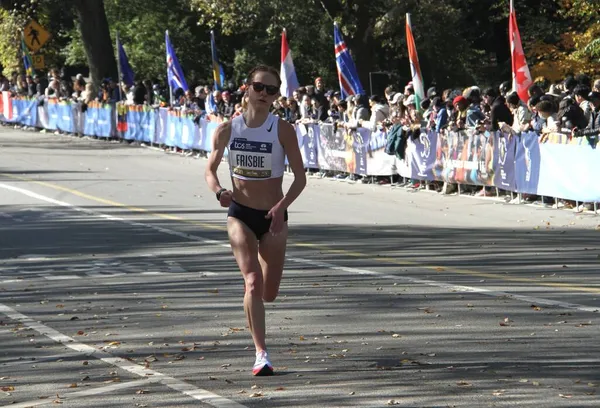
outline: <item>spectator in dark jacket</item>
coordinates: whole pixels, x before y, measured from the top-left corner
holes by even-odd
[[[595,136],[600,135],[600,92],[591,92],[588,97],[588,99],[592,105],[592,110],[590,115],[590,119],[586,128],[581,130],[576,130],[572,133],[575,137],[588,136]]]
[[[491,126],[493,131],[499,131],[499,122],[503,122],[509,124],[513,124],[513,116],[510,110],[506,104],[504,97],[498,95],[498,92],[493,88],[489,88],[484,91],[483,96],[484,101],[490,108],[490,118]]]

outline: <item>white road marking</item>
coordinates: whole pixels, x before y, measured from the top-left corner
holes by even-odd
[[[45,279],[50,280],[68,280],[81,279],[79,276],[75,275],[56,275],[44,274],[38,274]]]
[[[562,308],[595,313],[600,312],[599,308],[573,303],[565,302],[542,298],[491,290],[483,288],[453,284],[396,275],[365,269],[346,267],[330,263],[295,257],[285,257],[290,261],[313,266],[356,274],[377,276],[381,278],[448,289],[449,291],[474,293],[494,297],[504,297],[531,303],[537,303],[541,305],[561,307]],[[225,241],[211,240],[192,234],[188,234],[162,227],[137,222],[105,214],[84,208],[65,202],[53,199],[22,188],[0,183],[0,187],[9,190],[43,201],[109,220],[122,222],[132,225],[146,228],[206,244],[230,248],[230,244]]]
[[[12,319],[69,348],[81,353],[85,353],[106,363],[144,378],[151,377],[151,380],[144,380],[144,384],[149,381],[160,383],[200,401],[217,408],[246,408],[245,406],[216,394],[206,390],[198,388],[181,380],[174,378],[119,357],[115,357],[107,351],[97,349],[91,346],[80,343],[74,339],[55,330],[25,315],[6,305],[0,303],[0,312]],[[83,397],[86,391],[81,391]],[[88,391],[93,393],[93,389]],[[12,408],[17,405],[11,405]]]
[[[575,303],[563,302],[555,300],[490,290],[473,286],[456,285],[449,283],[440,282],[390,274],[366,269],[352,268],[304,258],[286,257],[289,261],[328,269],[363,275],[371,275],[386,279],[396,280],[447,289],[454,292],[460,292],[477,293],[483,295],[495,297],[505,297],[529,303],[539,303],[540,305],[553,306],[585,312],[596,313],[600,311],[597,307],[591,307]],[[22,188],[0,183],[0,187],[9,190],[43,201],[63,207],[67,207],[74,210],[112,221],[117,221],[138,227],[150,228],[154,230],[205,244],[231,248],[228,242],[204,238],[197,235],[189,234],[150,224],[146,224],[102,213],[77,206],[73,204],[47,197]]]
[[[61,402],[67,402],[73,399],[78,398],[109,393],[118,390],[136,387],[143,387],[148,386],[152,381],[145,379],[121,383],[114,383],[108,386],[103,387],[89,388],[84,390],[59,394]],[[42,400],[38,399],[30,401],[10,405],[10,407],[19,408],[24,408],[52,404],[58,399],[54,396],[49,396],[51,397]]]

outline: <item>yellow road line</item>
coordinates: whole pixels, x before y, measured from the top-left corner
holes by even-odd
[[[533,278],[506,276],[501,274],[482,272],[471,270],[438,265],[428,265],[417,262],[387,257],[374,257],[368,254],[349,250],[332,248],[317,244],[290,240],[288,245],[299,248],[314,248],[324,253],[342,255],[353,258],[368,258],[379,263],[392,265],[417,267],[434,271],[438,273],[446,272],[459,275],[463,275],[481,278],[493,279],[506,282],[511,282],[533,284],[540,286],[558,288],[567,290],[600,294],[600,288],[588,287],[556,282],[542,282]],[[0,173],[1,176],[40,185],[55,190],[66,192],[85,199],[118,208],[122,208],[134,212],[148,215],[159,218],[191,224],[207,229],[226,231],[226,227],[199,222],[172,215],[159,213],[143,208],[131,206],[85,193],[56,184],[10,174]]]

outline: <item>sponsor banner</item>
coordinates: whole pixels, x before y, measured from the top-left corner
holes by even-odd
[[[47,111],[48,113],[48,120],[46,129],[51,130],[58,130],[58,125],[59,111],[58,102],[56,98],[50,98],[46,100]]]
[[[406,177],[422,180],[435,180],[434,168],[436,164],[437,154],[437,134],[432,131],[427,132],[423,130],[419,134],[417,138],[409,137],[407,147],[407,158],[410,164],[409,172],[406,176],[400,172],[399,173]]]
[[[439,133],[437,140],[439,147],[436,151],[436,163],[433,172],[436,180],[453,183],[489,186],[494,185],[494,170],[493,166],[494,148],[494,137],[487,132],[464,131],[454,132]]]
[[[385,147],[387,143],[387,133],[384,131],[380,131],[372,132],[368,129],[360,128],[357,131],[361,136],[363,140],[367,141],[366,164],[366,175],[371,176],[388,176],[397,173],[396,164],[396,157],[389,155],[385,152]]]
[[[517,143],[517,137],[511,137],[510,134],[504,134],[500,132],[497,132],[489,138],[493,139],[494,149],[493,166],[492,166],[494,177],[494,185],[500,189],[511,191],[516,191],[516,174],[515,159]],[[486,155],[486,161],[484,164],[484,170],[489,168]]]
[[[452,183],[492,186],[505,190],[589,202],[600,201],[600,184],[596,180],[600,170],[600,152],[594,140],[557,133],[548,135],[542,144],[537,133],[530,132],[511,137],[498,133],[468,131],[436,133],[422,130],[416,138],[409,137],[406,147],[404,160],[385,152],[388,136],[384,130],[372,132],[368,129],[347,130],[334,128],[332,124],[297,124],[296,133],[305,168],[337,171],[370,176],[388,176],[396,173],[408,178],[446,181]],[[212,138],[219,122],[203,119],[196,123],[193,116],[182,115],[179,111],[138,106],[116,107],[92,101],[82,112],[81,105],[48,98],[39,107],[37,99],[11,98],[9,93],[4,92],[0,101],[0,119],[8,122],[92,136],[109,137],[116,135],[127,139],[211,152]],[[259,175],[268,170],[265,163],[258,163],[261,153],[259,145],[256,150],[238,153],[240,171]]]
[[[68,133],[75,133],[76,129],[73,112],[73,105],[69,102],[63,101],[59,101],[56,105],[56,129]]]
[[[9,121],[12,122],[19,123],[28,126],[36,126],[37,120],[37,99],[21,98],[17,99],[13,99],[9,101],[12,105],[11,110],[12,119]]]
[[[539,143],[540,162],[539,167],[539,180],[536,194],[549,197],[566,198],[582,202],[600,202],[600,184],[597,179],[600,172],[600,149],[592,148],[588,145],[580,144],[580,140],[574,144]]]
[[[94,134],[95,136],[107,138],[112,136],[113,122],[113,107],[109,104],[103,104],[95,102],[91,102],[88,107],[88,111],[91,107],[97,111],[97,119],[94,128]]]
[[[156,132],[152,141],[152,142],[156,144],[163,145],[166,143],[167,137],[168,115],[168,111],[164,108],[160,108],[158,111],[158,115],[156,127]]]
[[[319,127],[315,125],[305,124],[298,124],[296,127],[296,131],[298,138],[299,145],[305,169],[315,169],[319,168],[318,163],[318,149]]]

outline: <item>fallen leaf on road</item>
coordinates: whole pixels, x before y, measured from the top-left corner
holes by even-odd
[[[258,385],[254,385],[250,388],[253,390],[257,389],[260,387]]]
[[[401,402],[391,399],[389,400],[388,400],[386,404],[389,405],[399,405],[400,403]]]
[[[284,391],[285,389],[285,388],[281,386],[282,387],[278,387],[274,390],[277,391]]]
[[[397,334],[393,334],[392,337],[394,338],[398,338],[402,336],[398,334]]]
[[[472,385],[472,384],[466,381],[461,381],[457,382],[457,384],[459,387],[471,387]]]
[[[15,387],[13,386],[5,386],[0,388],[2,391],[7,392],[14,391],[15,389]]]
[[[355,395],[355,394],[354,390],[353,392],[350,392],[349,395]]]
[[[522,383],[526,383],[530,380],[526,379],[520,379],[519,382]]]
[[[497,396],[502,396],[504,394],[506,390],[496,390],[494,391],[493,391],[492,395]]]
[[[445,268],[441,267],[436,267],[435,270],[439,272],[444,271],[445,271]]]
[[[145,394],[149,392],[148,390],[140,389],[136,391],[136,394]]]
[[[253,398],[263,397],[263,393],[261,392],[255,392],[257,393],[253,393],[248,397]]]
[[[532,384],[535,386],[540,386],[541,384],[541,383],[537,381],[533,381]]]
[[[222,368],[226,368],[231,366],[231,364],[227,363],[226,364],[222,364],[221,366]]]
[[[79,386],[75,383],[71,383],[73,384],[70,384],[68,388],[76,388]]]
[[[216,288],[212,290],[209,290],[209,293],[217,294],[219,293],[219,289],[217,288]]]
[[[536,311],[540,311],[542,310],[541,307],[537,306],[534,303],[533,305],[532,303],[531,308]]]
[[[81,330],[80,329],[77,333],[77,335],[85,335],[85,332]]]
[[[568,394],[559,394],[559,397],[567,399],[572,398],[572,395]]]
[[[56,308],[64,308],[64,304],[58,304],[57,303]]]

